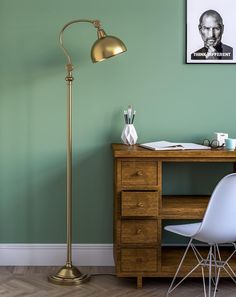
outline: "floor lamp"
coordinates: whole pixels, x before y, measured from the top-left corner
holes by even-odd
[[[65,265],[59,269],[59,271],[54,275],[49,275],[48,280],[53,283],[64,285],[78,285],[88,280],[90,276],[87,274],[82,274],[76,267],[72,265],[72,86],[73,78],[72,74],[73,68],[72,61],[68,51],[63,44],[63,34],[66,28],[73,24],[86,22],[92,24],[97,30],[97,34],[98,38],[93,45],[91,49],[91,58],[93,63],[99,62],[124,52],[127,50],[123,42],[119,39],[113,36],[106,35],[105,31],[101,27],[100,21],[96,20],[78,19],[80,20],[73,20],[64,25],[59,36],[60,45],[67,59],[67,66],[66,64],[67,75],[65,79],[67,83],[67,194],[66,198],[67,206],[67,260]]]

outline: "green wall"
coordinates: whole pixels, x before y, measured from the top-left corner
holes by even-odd
[[[65,183],[66,161],[65,129],[66,118],[65,105],[66,93],[64,65],[67,61],[58,45],[58,35],[61,28],[69,20],[81,18],[97,18],[101,20],[107,32],[118,36],[126,43],[129,52],[116,58],[94,65],[90,62],[89,51],[95,37],[95,30],[88,24],[74,25],[65,35],[65,42],[73,57],[74,64],[80,66],[75,70],[73,115],[74,151],[74,242],[85,243],[112,243],[113,188],[111,142],[119,142],[123,124],[122,111],[131,103],[137,111],[137,118],[135,124],[139,137],[139,142],[160,140],[201,142],[203,138],[211,136],[214,131],[228,132],[231,137],[236,137],[235,126],[235,65],[188,65],[184,64],[185,44],[185,0],[118,0],[66,0],[0,0],[0,33],[1,38],[0,55],[1,59],[0,100],[0,243],[65,243]],[[199,183],[210,192],[216,180],[211,178],[209,187],[205,177],[209,175],[206,167],[193,166],[195,170],[180,164],[178,166],[168,165],[165,169],[172,182],[164,181],[164,191],[199,192]],[[217,165],[215,169],[216,179],[232,168]],[[188,185],[182,183],[179,188],[173,173],[180,169],[180,181],[188,180]]]

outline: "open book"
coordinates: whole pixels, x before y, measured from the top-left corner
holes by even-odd
[[[177,143],[165,141],[158,141],[156,142],[152,142],[140,144],[142,147],[153,150],[207,150],[211,149],[210,147],[193,143]]]

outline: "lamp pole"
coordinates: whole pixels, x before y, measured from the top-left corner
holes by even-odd
[[[68,51],[64,46],[63,41],[63,34],[66,28],[75,23],[87,22],[92,24],[97,30],[97,34],[98,38],[95,42],[91,50],[91,58],[94,63],[101,61],[126,51],[127,50],[123,42],[119,39],[117,37],[106,35],[105,31],[101,28],[100,21],[96,20],[78,19],[80,20],[73,20],[65,24],[60,32],[59,39],[60,45],[67,59],[66,69],[67,71],[67,75],[65,79],[67,83],[67,183],[66,181],[67,189],[66,201],[67,231],[67,255],[66,264],[58,270],[58,272],[54,275],[49,275],[48,280],[53,283],[64,285],[78,285],[90,279],[90,275],[81,273],[76,267],[72,265],[72,84],[74,79],[72,74],[73,70],[72,61]]]

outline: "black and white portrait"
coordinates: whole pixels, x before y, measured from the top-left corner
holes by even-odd
[[[234,14],[236,7],[236,0],[187,0],[187,55],[186,59],[187,63],[236,63],[236,45],[235,38],[233,38],[236,27],[236,20]]]

